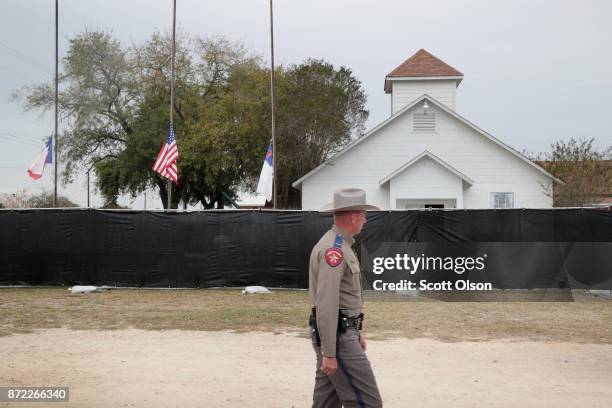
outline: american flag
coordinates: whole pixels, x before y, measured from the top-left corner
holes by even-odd
[[[163,145],[156,159],[153,170],[157,172],[162,176],[171,180],[176,184],[178,180],[177,166],[176,164],[179,157],[179,154],[172,125],[172,123],[170,123],[167,135],[166,141]]]

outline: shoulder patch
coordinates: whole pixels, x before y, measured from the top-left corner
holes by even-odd
[[[335,240],[334,243],[334,247],[337,248],[341,248],[342,246],[343,241],[342,236],[341,234],[336,234]]]
[[[325,259],[328,265],[332,267],[335,267],[341,264],[343,260],[343,253],[341,249],[336,247],[328,248],[325,252]]]

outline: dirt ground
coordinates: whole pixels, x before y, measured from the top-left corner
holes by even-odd
[[[70,403],[45,404],[56,407],[310,407],[314,373],[314,355],[304,328],[307,293],[282,291],[267,295],[243,296],[237,291],[164,291],[120,290],[84,295],[70,295],[60,289],[0,289],[0,386],[70,386]],[[574,296],[575,302],[446,302],[431,298],[391,300],[372,297],[366,301],[368,351],[386,407],[608,407],[612,397],[612,301],[581,295]],[[0,403],[0,406],[40,407],[44,404]]]
[[[171,330],[147,331],[133,329],[109,331],[78,331],[66,329],[48,329],[35,333],[14,335],[0,340],[0,384],[13,386],[70,386],[70,403],[57,403],[50,406],[99,407],[309,407],[314,373],[314,354],[307,339],[295,335],[264,333],[239,333]],[[501,341],[448,343],[430,339],[395,339],[369,342],[369,354],[386,407],[608,407],[612,398],[612,345],[553,342],[527,342]],[[22,402],[5,406],[26,407]]]

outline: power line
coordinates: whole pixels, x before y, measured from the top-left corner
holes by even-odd
[[[6,140],[6,141],[15,142],[24,145],[24,146],[41,148],[44,146],[43,145],[25,141],[7,138],[6,136],[0,135],[0,138]]]
[[[5,131],[0,131],[0,134],[15,138],[20,140],[29,141],[37,144],[41,143],[41,140],[39,140],[27,137],[22,137],[18,136],[13,133]]]
[[[0,130],[0,134],[6,135],[8,136],[15,137],[19,139],[28,140],[32,142],[36,142],[36,143],[40,142],[40,140],[32,138],[25,136],[18,136],[15,134],[11,132],[7,132],[6,130]]]
[[[51,73],[47,68],[43,68],[40,64],[26,55],[17,50],[16,50],[0,41],[0,46],[4,47],[8,52],[10,54],[14,57],[19,59],[44,72],[49,75],[51,75]]]
[[[10,138],[9,136],[1,135],[0,133],[0,139],[2,139],[9,142],[13,142],[18,143],[25,146],[37,147],[40,148],[44,147],[44,142],[34,142],[26,140],[22,140],[17,138]]]
[[[4,70],[6,72],[10,73],[14,75],[21,76],[19,75],[23,74],[7,66],[0,66],[0,70]]]

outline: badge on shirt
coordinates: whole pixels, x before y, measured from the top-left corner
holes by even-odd
[[[343,254],[341,249],[339,248],[334,247],[327,249],[325,252],[325,259],[328,265],[332,267],[335,267],[342,263],[343,258]]]

